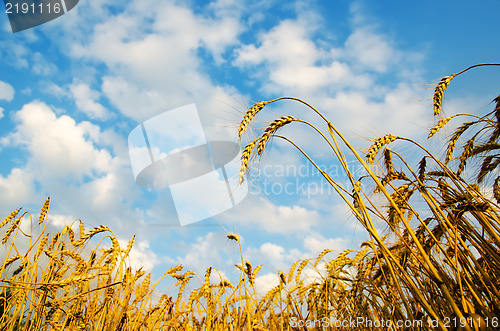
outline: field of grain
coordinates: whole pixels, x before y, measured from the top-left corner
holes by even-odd
[[[323,128],[292,116],[283,116],[269,123],[262,133],[245,144],[241,160],[240,181],[244,181],[252,163],[260,158],[272,139],[282,139],[298,150],[316,167],[314,159],[291,139],[277,133],[282,126],[307,125],[326,141],[336,162],[341,164],[350,183],[349,187],[343,186],[318,167],[318,171],[344,201],[371,239],[336,256],[328,248],[315,258],[296,261],[288,270],[278,272],[280,283],[263,296],[257,294],[255,279],[261,268],[245,260],[238,234],[228,234],[228,238],[239,246],[241,263],[235,266],[240,272],[240,280],[234,283],[224,280],[214,284],[211,277],[217,270],[208,265],[204,275],[198,275],[180,265],[169,268],[160,279],[154,280],[142,270],[132,270],[128,256],[134,243],[133,237],[126,247],[121,247],[112,230],[104,225],[87,230],[80,220],[56,233],[47,233],[50,197],[45,202],[38,216],[19,207],[0,223],[2,243],[7,253],[2,259],[0,270],[0,330],[360,330],[491,330],[500,329],[500,226],[499,222],[500,180],[498,169],[500,162],[500,96],[494,97],[490,109],[482,116],[462,114],[442,118],[443,96],[453,79],[476,66],[496,66],[500,64],[488,63],[473,66],[444,78],[437,84],[433,97],[433,109],[437,122],[429,131],[429,139],[449,123],[463,120],[446,140],[444,160],[429,152],[419,142],[390,134],[375,139],[366,153],[358,151],[321,112],[303,100],[287,97],[257,103],[248,109],[237,131],[241,138],[257,116],[272,104],[287,99],[300,103],[309,111],[315,112],[323,122]],[[425,155],[416,165],[409,164],[406,157],[390,149],[390,144],[399,140],[420,149]],[[175,280],[177,292],[154,299],[153,290],[165,277]],[[357,179],[346,164],[346,154],[353,155],[368,175]],[[304,270],[318,269],[320,264],[325,266],[321,277],[312,281],[304,275]],[[21,242],[29,242],[28,250],[19,251]],[[383,233],[375,224],[381,222],[387,225]],[[96,238],[100,238],[97,245],[90,245]],[[188,283],[193,290],[185,291]]]

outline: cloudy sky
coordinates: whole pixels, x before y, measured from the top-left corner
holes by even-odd
[[[217,268],[229,278],[234,277],[234,264],[239,262],[239,248],[225,236],[232,232],[241,235],[245,260],[269,266],[261,270],[261,282],[269,281],[272,270],[287,269],[296,259],[313,257],[327,247],[338,251],[357,247],[366,234],[315,171],[290,145],[276,140],[262,160],[260,173],[253,169],[248,195],[232,209],[188,226],[180,226],[172,190],[141,187],[136,183],[130,157],[129,133],[148,120],[181,151],[194,135],[171,120],[158,120],[158,116],[179,107],[196,104],[205,139],[237,142],[237,126],[249,104],[282,96],[297,96],[317,107],[360,149],[370,145],[368,140],[387,133],[423,140],[432,121],[431,88],[440,78],[480,62],[499,62],[498,25],[499,0],[486,0],[475,3],[448,0],[411,2],[379,1],[236,1],[83,0],[72,10],[58,19],[25,31],[12,33],[5,10],[0,15],[0,213],[5,216],[21,205],[37,214],[47,196],[52,198],[50,218],[56,230],[78,218],[90,227],[102,224],[110,227],[124,243],[136,234],[135,262],[153,271],[156,277],[175,263],[202,273],[209,265]],[[498,93],[499,71],[480,68],[456,79],[447,93],[447,112],[480,112]],[[339,183],[346,180],[328,149],[303,125],[292,125],[282,132],[304,147]],[[276,117],[290,114],[319,124],[316,117],[304,107],[288,100],[268,106],[257,118],[255,133]],[[187,210],[199,210],[203,201],[192,200]],[[208,186],[205,202],[215,199]],[[401,152],[412,153],[412,148],[401,146]]]

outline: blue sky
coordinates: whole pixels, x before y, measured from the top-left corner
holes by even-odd
[[[262,161],[260,176],[255,172],[250,194],[235,208],[191,226],[179,227],[169,192],[143,189],[134,182],[127,143],[128,135],[139,123],[166,111],[195,102],[208,139],[236,141],[236,129],[248,104],[281,96],[298,96],[324,112],[360,149],[368,147],[367,139],[388,133],[424,140],[426,128],[432,125],[431,106],[432,85],[442,77],[479,62],[499,62],[497,15],[500,10],[500,0],[487,0],[476,3],[461,1],[288,1],[142,1],[84,0],[62,17],[32,29],[12,34],[6,13],[0,15],[0,211],[4,216],[21,205],[36,212],[49,194],[52,198],[51,217],[55,230],[79,218],[89,226],[108,225],[124,243],[137,234],[133,262],[145,266],[157,276],[178,262],[203,274],[208,265],[218,268],[229,278],[234,277],[233,265],[239,262],[239,250],[225,235],[233,232],[241,235],[245,260],[273,267],[261,269],[260,284],[273,283],[273,269],[287,269],[296,259],[314,257],[324,249],[356,248],[366,235],[318,175],[292,147],[276,140]],[[478,112],[498,94],[498,70],[480,68],[456,79],[446,94],[448,112]],[[340,181],[345,180],[326,148],[302,125],[282,130],[299,143]],[[314,122],[317,118],[300,106],[288,101],[273,105],[259,115],[257,129],[278,116],[291,114]],[[402,152],[411,153],[413,149],[401,146]]]

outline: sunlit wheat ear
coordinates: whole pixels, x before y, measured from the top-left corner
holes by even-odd
[[[266,146],[266,144],[271,136],[273,134],[279,129],[293,121],[298,120],[292,116],[284,116],[279,119],[274,120],[271,124],[269,124],[260,138],[257,147],[257,155],[261,155]]]
[[[133,236],[130,241],[129,241],[125,250],[124,251],[124,255],[126,258],[129,254],[135,242],[135,235],[133,235]]]
[[[388,174],[394,172],[394,168],[392,160],[391,149],[387,147],[384,151],[384,164],[386,168]]]
[[[459,158],[460,162],[456,173],[459,175],[464,171],[467,163],[467,161],[472,154],[474,147],[474,138],[472,138],[466,143],[463,149],[463,151]]]
[[[418,165],[418,178],[421,180],[419,181],[424,181],[425,177],[426,168],[427,164],[427,163],[425,155],[421,160]]]
[[[446,164],[448,164],[451,159],[452,159],[455,146],[458,140],[465,131],[475,123],[476,122],[466,122],[456,129],[449,141],[446,154],[445,163]]]
[[[226,280],[221,280],[219,284],[220,287],[225,287],[234,288],[234,287],[231,283],[230,281]]]
[[[442,106],[442,101],[444,93],[450,82],[455,76],[456,75],[450,75],[452,76],[447,76],[442,78],[440,82],[437,85],[435,89],[433,97],[434,107],[434,116],[438,116],[441,112]]]
[[[427,138],[429,138],[431,137],[447,124],[453,117],[454,116],[449,116],[451,117],[444,118],[438,121],[438,123],[431,129],[429,134]]]
[[[283,271],[279,270],[279,273],[278,273],[280,281],[281,284],[286,285],[287,283],[286,284],[286,279],[284,274]]]
[[[477,177],[477,182],[480,183],[485,179],[487,174],[491,172],[495,169],[500,165],[500,158],[498,158],[494,159],[496,155],[489,155],[484,158],[484,159]]]
[[[247,275],[249,278],[249,279],[251,278],[253,274],[252,273],[253,269],[251,264],[249,260],[245,261],[245,266],[244,271]]]
[[[43,250],[48,240],[49,235],[47,232],[44,237],[42,239],[39,244],[36,252],[34,258],[35,261],[39,259],[38,258]]]
[[[366,162],[369,163],[373,163],[379,150],[385,145],[390,143],[397,139],[398,139],[398,137],[391,134],[387,134],[387,135],[377,138],[369,149],[367,154],[366,157]]]
[[[203,290],[206,292],[208,292],[209,289],[210,277],[212,271],[212,267],[208,267],[206,271],[205,277],[203,285]]]
[[[183,265],[181,265],[183,264],[172,267],[165,272],[164,274],[167,275],[171,275],[176,273],[177,272],[182,270],[183,269]]]
[[[40,225],[44,221],[49,209],[50,203],[50,195],[46,200],[41,210],[41,211],[38,222]]]
[[[5,244],[11,235],[17,227],[22,219],[24,215],[24,213],[23,213],[14,220],[4,236],[2,240],[2,244]]]
[[[249,167],[249,160],[252,152],[256,143],[257,143],[257,139],[256,139],[247,144],[245,148],[242,153],[241,159],[241,163],[239,175],[239,183],[242,184],[244,180],[245,175]]]
[[[22,259],[22,256],[18,254],[16,255],[15,255],[11,257],[6,260],[5,261],[3,267],[6,268],[11,264],[17,260],[20,259]]]
[[[292,265],[290,268],[288,275],[287,282],[290,283],[292,281],[295,269],[300,261],[301,260],[296,260]]]
[[[0,223],[0,228],[1,228],[11,221],[20,211],[23,208],[19,208],[15,210],[9,215],[9,216]]]
[[[301,262],[297,270],[296,275],[295,282],[298,284],[300,281],[300,277],[303,270],[305,268],[308,263],[310,259],[306,259]]]
[[[111,230],[107,227],[103,225],[101,225],[93,229],[87,234],[86,234],[74,243],[72,244],[76,247],[83,245],[85,242],[86,241],[95,235],[101,232],[107,231],[111,232]]]
[[[260,304],[261,305],[262,305],[269,302],[281,289],[279,285],[278,285],[266,293],[266,295],[261,299]],[[263,309],[264,312],[267,309]]]
[[[265,105],[269,103],[271,101],[260,101],[249,108],[240,124],[239,128],[238,129],[238,136],[240,139],[243,133],[246,129],[247,129],[249,124],[259,111],[263,109]]]
[[[249,278],[250,285],[253,286],[255,285],[255,279],[262,266],[263,265],[258,265],[254,270],[253,272]]]
[[[140,302],[148,293],[150,289],[151,277],[151,273],[148,273],[140,286],[139,284],[138,287],[136,291],[136,298],[134,299],[134,303],[136,302]]]
[[[317,268],[318,263],[319,263],[324,256],[329,253],[332,252],[332,249],[324,249],[319,255],[314,264],[314,268]]]
[[[238,241],[236,242],[240,242],[240,236],[236,234],[228,234],[227,237],[228,239]]]

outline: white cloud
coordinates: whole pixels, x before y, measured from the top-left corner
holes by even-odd
[[[303,207],[295,205],[293,206],[276,205],[264,197],[249,196],[233,209],[224,214],[223,217],[233,222],[236,222],[248,228],[257,228],[262,229],[270,233],[276,233],[287,234],[301,232],[307,232],[311,228],[317,224],[320,218],[319,214],[313,210],[308,210]]]
[[[296,248],[286,250],[284,247],[274,243],[267,242],[262,244],[259,248],[249,247],[245,252],[245,257],[249,259],[253,263],[259,264],[263,264],[272,268],[278,272],[278,270],[282,270],[286,271],[292,263],[301,258],[305,258],[305,254]]]
[[[60,99],[61,98],[66,97],[70,97],[70,93],[65,89],[58,85],[53,83],[54,82],[47,82],[43,85],[45,85],[45,92],[56,97]]]
[[[18,69],[27,68],[29,67],[29,62],[26,58],[29,53],[29,48],[25,46],[22,42],[10,40],[7,39],[0,42],[0,55],[5,59],[9,59],[9,61],[5,61],[6,65],[12,66]]]
[[[36,52],[31,56],[32,68],[33,72],[38,75],[47,76],[55,74],[57,71],[57,66],[52,63],[46,59],[44,55],[38,52]]]
[[[1,107],[0,108],[0,119],[4,117],[3,111],[5,110]]]
[[[407,85],[387,85],[378,81],[376,75],[405,70],[402,60],[408,55],[395,47],[391,38],[372,27],[356,13],[352,34],[338,45],[320,40],[322,23],[311,23],[311,11],[299,14],[297,19],[276,20],[276,25],[258,36],[258,43],[241,46],[235,53],[231,53],[232,47],[239,47],[245,20],[240,17],[246,5],[234,0],[219,0],[207,5],[208,11],[202,14],[184,6],[149,0],[118,4],[125,7],[111,13],[108,7],[112,2],[105,1],[80,3],[70,14],[75,19],[60,21],[73,33],[66,35],[65,50],[75,61],[91,64],[105,72],[94,70],[82,81],[103,83],[95,89],[80,81],[71,83],[64,89],[56,85],[49,85],[49,93],[58,97],[74,97],[77,107],[93,119],[107,119],[109,114],[102,104],[103,97],[130,119],[140,121],[167,110],[193,102],[210,110],[222,108],[220,100],[227,100],[239,91],[230,86],[217,86],[205,70],[205,57],[208,53],[219,66],[232,56],[236,56],[234,64],[246,69],[263,92],[300,96],[321,110],[337,124],[349,129],[363,126],[377,133],[382,128],[396,134],[407,135],[412,132],[403,123],[417,123],[422,119],[419,107],[407,102],[417,91]],[[81,122],[40,102],[32,102],[18,111],[16,131],[2,141],[25,147],[29,155],[24,167],[13,169],[9,175],[0,178],[0,186],[11,203],[34,200],[37,184],[54,194],[68,213],[100,223],[104,222],[124,238],[134,231],[138,233],[138,244],[134,259],[139,265],[157,266],[160,260],[174,262],[154,255],[147,239],[154,230],[137,221],[153,215],[156,220],[171,216],[159,200],[152,203],[149,209],[132,207],[142,196],[135,185],[129,168],[126,139],[112,130],[105,130],[89,122]],[[280,241],[266,242],[257,247],[249,243],[246,253],[253,264],[264,261],[284,269],[290,263],[306,255],[314,257],[326,247],[341,251],[350,243],[344,238],[325,238],[337,222],[319,214],[333,204],[328,198],[307,203],[280,203],[257,197],[252,197],[221,218],[246,230],[290,236],[282,240],[297,240],[301,249],[285,249]],[[217,234],[210,233],[187,239],[178,260],[203,275],[207,266],[223,266],[233,271],[232,258],[226,259],[220,251],[228,241]],[[3,47],[2,54],[14,54],[12,64],[19,67],[30,67],[27,60],[28,48],[19,46],[11,48]],[[277,284],[276,274],[265,274],[257,278],[258,287]],[[264,18],[263,9],[268,3],[261,2],[246,23]],[[31,69],[39,74],[45,74],[42,56]],[[9,94],[0,84],[0,99],[11,101],[15,92]],[[218,120],[210,111],[200,110],[200,116],[212,121]],[[273,150],[284,163],[290,155]],[[305,148],[319,148],[305,138]],[[16,191],[5,189],[20,186]],[[324,232],[317,233],[319,225]]]
[[[335,253],[340,253],[349,247],[350,241],[344,238],[324,238],[320,233],[316,233],[308,235],[304,240],[303,244],[306,249],[316,258],[324,249],[332,249]]]
[[[48,218],[51,224],[59,230],[65,227],[66,226],[70,226],[74,231],[78,228],[75,227],[75,220],[78,218],[65,215],[61,214],[57,214],[53,212],[51,212]]]
[[[6,209],[9,210],[18,208],[20,203],[24,201],[33,201],[36,197],[34,183],[33,185],[34,173],[18,168],[13,168],[6,177],[0,176],[0,189],[2,192],[2,203],[1,201],[2,210]]]
[[[0,82],[0,100],[2,100],[11,101],[14,97],[15,91],[13,87],[9,84],[5,82],[1,81]]]
[[[313,52],[317,50],[315,44],[309,39],[307,27],[296,21],[288,20],[284,20],[270,31],[259,36],[260,41],[258,46],[252,44],[244,46],[238,50],[236,64],[259,64],[266,61],[283,66],[295,66],[310,65],[316,60],[317,55]]]
[[[263,296],[268,292],[279,284],[279,279],[277,274],[276,273],[272,273],[262,274],[262,272],[259,272],[259,274],[255,279],[255,287],[257,291],[258,295]]]
[[[128,237],[132,235],[130,224],[140,223],[143,218],[142,211],[130,207],[137,197],[138,191],[129,167],[128,154],[125,139],[110,130],[104,131],[89,122],[83,121],[78,123],[68,115],[56,115],[50,107],[41,102],[35,101],[25,105],[15,114],[16,127],[0,141],[4,145],[19,147],[28,153],[19,169],[15,169],[5,178],[0,178],[4,192],[9,192],[1,206],[11,203],[35,204],[39,206],[48,193],[57,207],[54,211],[62,215],[76,215],[83,220],[87,219],[96,220],[96,215],[100,215],[97,224],[104,222],[114,230],[116,235]],[[138,240],[144,240],[141,236],[149,230],[143,227],[135,227],[133,231],[138,235]],[[19,187],[15,190],[7,189],[9,187]]]
[[[363,26],[354,30],[345,43],[345,53],[343,57],[356,65],[361,65],[366,70],[374,70],[382,73],[386,71],[389,65],[393,65],[400,61],[401,54],[392,47],[386,36],[377,33],[367,26]]]
[[[196,239],[196,242],[188,246],[184,257],[181,257],[181,262],[189,267],[187,268],[193,268],[196,272],[201,274],[205,272],[205,268],[212,266],[216,266],[223,265],[219,248],[222,243],[226,242],[225,238],[222,235],[210,232],[205,236],[201,236]],[[205,261],[201,266],[200,261]]]
[[[242,30],[242,24],[238,19],[240,11],[244,9],[238,2],[223,1],[209,5],[206,13],[196,13],[191,8],[181,5],[152,2],[142,3],[132,3],[122,12],[108,17],[95,26],[94,30],[84,38],[69,41],[71,55],[79,59],[94,61],[105,64],[108,70],[102,79],[102,94],[121,112],[132,119],[140,121],[167,110],[195,102],[198,106],[202,104],[212,112],[221,109],[221,101],[230,99],[229,95],[235,92],[234,88],[217,86],[205,72],[204,59],[198,54],[201,48],[219,64],[223,62],[227,49],[239,43],[238,37]],[[222,116],[205,116],[213,121]]]
[[[103,78],[102,90],[105,95],[117,109],[118,109],[125,115],[137,121],[142,121],[158,113],[162,110],[168,110],[167,105],[167,101],[163,95],[156,91],[143,88],[139,88],[136,84],[128,81],[122,77],[113,77],[107,76]]]
[[[75,100],[76,104],[79,109],[87,114],[90,118],[95,119],[107,119],[109,116],[109,114],[105,108],[101,104],[96,101],[100,96],[99,92],[91,89],[87,84],[81,83],[74,83],[70,85],[70,90]]]
[[[11,133],[7,138],[12,144],[24,146],[31,153],[31,162],[37,165],[38,175],[53,178],[65,178],[72,177],[80,180],[84,175],[91,176],[93,171],[104,172],[109,169],[112,159],[111,155],[107,150],[94,148],[94,143],[97,142],[100,132],[100,128],[87,122],[76,123],[74,119],[67,115],[57,116],[46,104],[35,101],[23,106],[15,115],[18,122],[15,133]]]
[[[130,262],[131,267],[135,270],[137,270],[142,267],[144,271],[151,272],[155,266],[160,263],[160,259],[150,247],[150,243],[146,240],[142,240],[144,241],[135,242],[129,254]],[[119,243],[121,248],[125,249],[128,245],[128,241],[119,239]]]
[[[244,45],[235,51],[235,65],[245,69],[245,73],[258,80],[261,91],[266,94],[299,96],[324,113],[343,133],[355,127],[358,134],[364,130],[377,134],[391,132],[410,137],[427,123],[428,117],[422,115],[424,105],[415,103],[418,98],[423,99],[424,93],[415,83],[421,83],[421,79],[414,67],[422,58],[420,54],[400,50],[396,48],[393,38],[379,31],[377,27],[364,17],[360,6],[354,4],[351,8],[352,18],[352,31],[343,42],[336,37],[336,43],[322,40],[324,26],[320,24],[309,24],[308,17],[310,10],[299,14],[296,20],[282,20],[269,30],[260,33],[256,43]],[[392,77],[389,84],[383,78],[393,74],[398,77]],[[399,83],[401,77],[407,80],[407,84]],[[311,149],[317,147],[311,143]],[[379,133],[381,127],[384,131]]]

